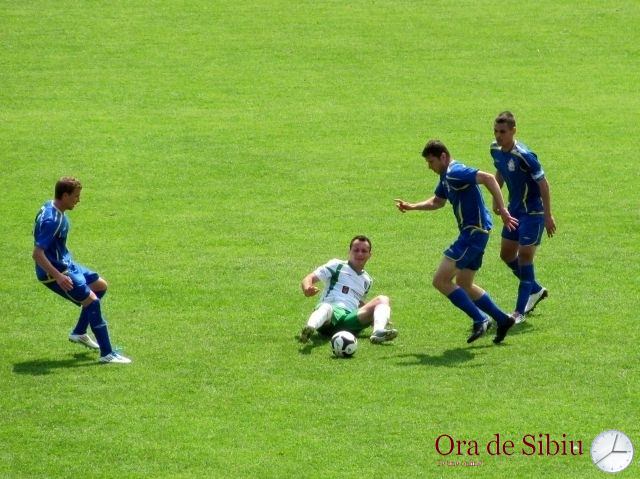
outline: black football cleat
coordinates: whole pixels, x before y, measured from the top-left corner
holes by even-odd
[[[473,328],[471,335],[467,339],[467,343],[471,343],[473,342],[485,334],[488,328],[489,320],[485,319],[482,323],[474,323]]]
[[[496,335],[493,340],[494,344],[499,344],[503,341],[506,336],[508,331],[512,326],[516,324],[516,320],[513,315],[508,316],[507,320],[498,326]]]

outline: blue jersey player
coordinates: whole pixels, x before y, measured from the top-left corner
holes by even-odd
[[[66,245],[69,228],[69,223],[65,212],[74,208],[80,200],[82,185],[77,179],[70,177],[63,177],[55,184],[55,198],[45,203],[35,218],[33,258],[35,262],[36,277],[45,286],[62,297],[81,307],[81,312],[77,323],[69,336],[69,341],[100,351],[100,362],[126,364],[132,361],[112,349],[107,326],[101,311],[101,299],[107,291],[107,283],[98,274],[75,262]],[[97,343],[87,334],[87,329],[90,325]]]
[[[515,320],[497,307],[485,290],[474,283],[474,278],[482,263],[482,259],[492,225],[491,216],[485,205],[479,186],[483,185],[490,191],[506,229],[511,230],[517,228],[517,220],[512,217],[505,207],[499,185],[493,175],[466,166],[454,160],[445,145],[440,140],[430,140],[425,147],[422,154],[429,166],[440,178],[433,197],[417,203],[410,203],[400,199],[395,199],[397,208],[402,212],[414,210],[433,210],[441,208],[449,201],[452,205],[459,231],[459,237],[444,252],[444,256],[433,278],[433,285],[457,307],[467,314],[473,321],[473,330],[466,342],[473,342],[485,333],[489,324],[488,315],[494,318],[498,325],[494,340],[496,344],[502,342]]]
[[[509,194],[508,209],[511,215],[518,219],[519,223],[517,230],[502,229],[501,258],[520,280],[514,315],[517,323],[524,321],[525,314],[533,310],[540,301],[547,297],[548,291],[536,281],[533,262],[537,246],[540,245],[544,228],[550,238],[556,232],[556,226],[551,210],[550,187],[538,158],[527,146],[515,139],[516,129],[516,119],[510,111],[504,111],[497,116],[494,123],[494,132],[495,140],[491,145],[490,151],[496,170],[496,178],[500,186],[506,183]]]

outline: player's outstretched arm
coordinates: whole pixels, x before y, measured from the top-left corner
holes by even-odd
[[[421,202],[415,203],[410,203],[405,201],[401,199],[394,199],[394,200],[399,211],[403,213],[407,211],[418,210],[433,210],[438,209],[442,207],[446,204],[446,200],[437,196],[434,196],[430,198]]]

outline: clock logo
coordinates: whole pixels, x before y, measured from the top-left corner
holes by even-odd
[[[633,445],[630,439],[623,432],[616,430],[609,430],[601,433],[592,441],[590,452],[593,463],[604,472],[613,473],[620,472],[630,465],[634,455]]]

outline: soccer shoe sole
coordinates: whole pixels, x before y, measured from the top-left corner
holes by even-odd
[[[496,335],[492,341],[496,344],[500,344],[505,338],[507,334],[509,329],[515,325],[515,319],[510,316],[507,320],[506,324],[498,326]]]
[[[475,341],[484,335],[487,331],[489,323],[489,320],[485,320],[482,324],[481,328],[477,330],[476,331],[475,327],[472,333],[467,339],[467,343],[469,344]]]
[[[302,330],[298,338],[299,342],[304,344],[308,342],[311,336],[314,332],[315,331],[313,327],[309,326],[305,326]]]
[[[118,354],[113,354],[113,353],[106,356],[100,357],[99,362],[103,364],[129,364],[132,362],[131,359],[125,357]]]
[[[89,338],[87,336],[87,339],[82,339],[78,336],[73,337],[69,336],[68,340],[72,343],[84,346],[85,347],[92,350],[97,350],[99,349],[99,345]]]
[[[542,293],[538,299],[529,307],[528,303],[525,309],[525,314],[527,314],[531,312],[533,312],[536,307],[540,302],[548,297],[548,290],[544,289],[543,289]]]

